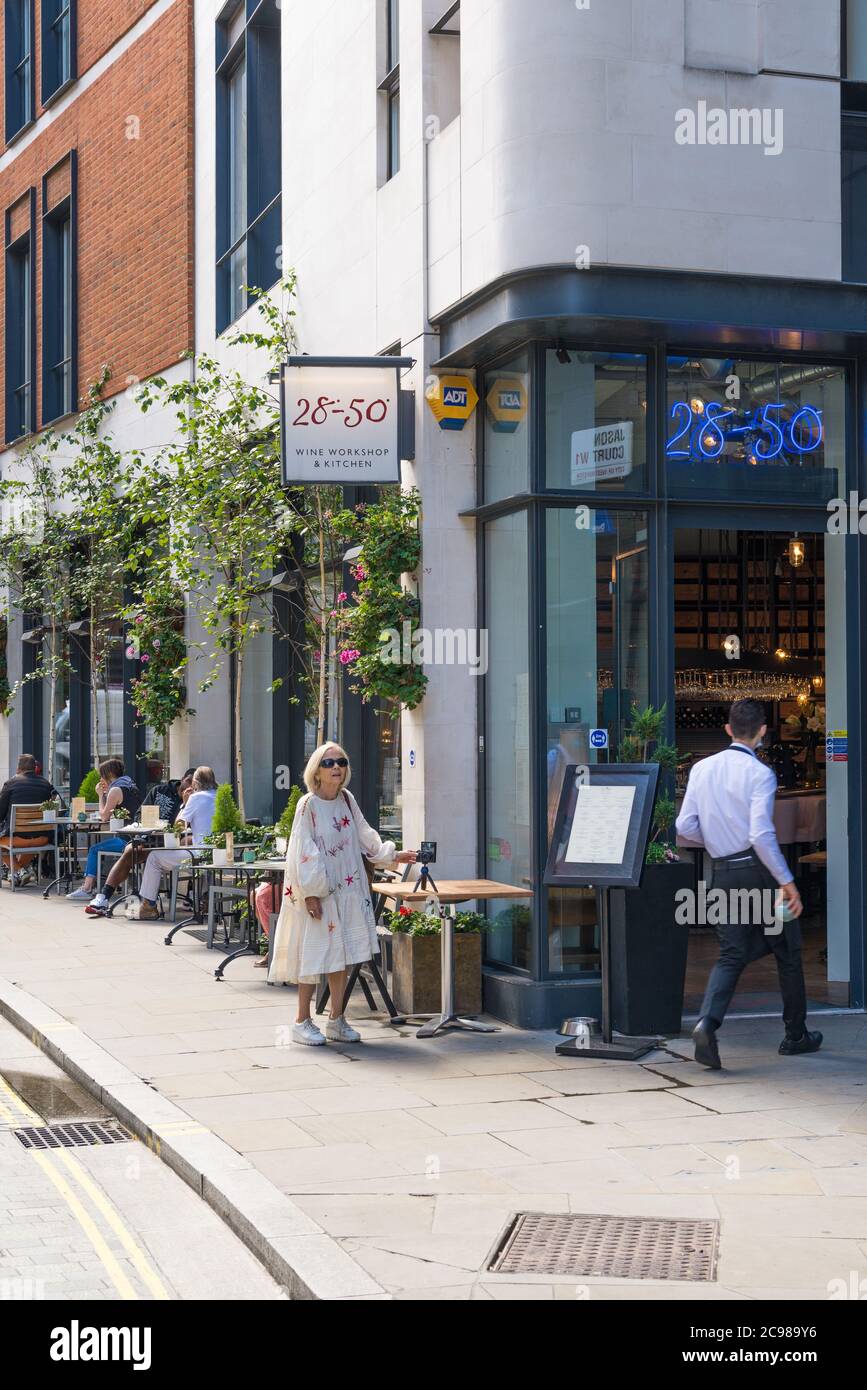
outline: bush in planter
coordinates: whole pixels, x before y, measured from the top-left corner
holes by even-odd
[[[225,836],[226,832],[232,832],[237,836],[243,824],[239,810],[234,798],[230,784],[221,784],[217,789],[214,814],[212,825],[212,834]],[[225,838],[218,843],[225,845]]]
[[[98,790],[99,774],[97,769],[93,768],[84,777],[78,790],[77,796],[85,798],[86,803],[92,803],[97,801],[98,797]]]
[[[441,1001],[441,928],[439,918],[425,912],[404,907],[383,913],[382,923],[392,932],[393,960],[393,991],[398,1010],[408,1014],[438,1012]],[[490,923],[478,913],[461,912],[455,916],[455,997],[457,1010],[469,1014],[482,1012],[481,990],[482,970],[481,936]]]
[[[675,802],[665,789],[657,795],[641,886],[638,890],[611,890],[611,922],[612,1018],[614,1028],[630,1036],[679,1033],[680,1029],[688,945],[688,930],[676,922],[676,894],[683,888],[693,887],[693,864],[681,861],[670,838],[675,817]],[[677,749],[662,736],[666,710],[633,706],[631,721],[619,745],[618,762],[657,762],[662,773],[673,773],[677,764]]]

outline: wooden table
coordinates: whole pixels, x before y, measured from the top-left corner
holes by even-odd
[[[468,879],[464,880],[433,880],[426,886],[407,881],[397,882],[374,882],[371,891],[405,904],[422,904],[435,895],[441,904],[452,905],[460,902],[533,898],[532,890],[485,879]],[[499,1031],[495,1026],[458,1016],[455,1011],[454,996],[454,916],[442,912],[441,920],[442,999],[440,1015],[434,1016],[420,1028],[416,1036],[420,1038],[432,1037],[441,1030],[451,1028],[484,1033]]]

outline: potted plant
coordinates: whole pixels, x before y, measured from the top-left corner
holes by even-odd
[[[817,702],[806,701],[800,706],[800,700],[804,697],[799,697],[799,712],[785,718],[786,726],[799,734],[804,750],[803,766],[804,770],[804,788],[814,788],[819,785],[819,779],[817,765],[817,750],[819,743],[825,739],[825,706]]]
[[[41,804],[43,823],[50,824],[56,823],[58,810],[60,809],[60,801],[57,797],[47,800]]]
[[[393,993],[397,1010],[408,1015],[438,1012],[441,1001],[441,926],[439,917],[424,911],[402,907],[383,913],[382,922],[392,934],[392,971]],[[455,988],[456,1010],[468,1014],[480,1014],[482,1007],[482,933],[490,927],[487,919],[478,913],[460,912],[455,916]]]
[[[121,805],[113,809],[110,816],[109,823],[109,828],[113,831],[121,831],[130,819],[129,812]]]
[[[675,801],[665,788],[656,799],[641,885],[638,890],[613,889],[610,894],[610,923],[612,1026],[627,1036],[679,1034],[681,1028],[689,930],[676,921],[676,895],[680,889],[694,887],[694,864],[679,858],[674,843]],[[629,725],[620,741],[617,760],[624,763],[658,762],[662,773],[673,773],[677,764],[677,749],[662,736],[666,707],[641,709],[635,704]]]
[[[171,829],[164,832],[164,847],[168,849],[176,849],[180,847],[183,837],[186,833],[187,829],[186,822],[177,819]]]
[[[296,784],[291,788],[288,800],[275,826],[275,846],[277,854],[283,856],[287,853],[288,845],[298,804],[304,793],[304,789]]]

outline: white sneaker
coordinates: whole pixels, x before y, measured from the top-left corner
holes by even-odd
[[[343,1016],[337,1019],[329,1018],[326,1029],[326,1038],[331,1041],[347,1043],[356,1043],[361,1041],[361,1035],[348,1024]]]
[[[93,896],[93,890],[88,890],[81,887],[66,894],[66,900],[70,902],[90,902]]]
[[[89,902],[88,906],[85,910],[90,915],[103,915],[109,906],[109,901],[105,894],[99,893]]]
[[[309,1017],[301,1023],[295,1023],[292,1032],[292,1040],[297,1043],[309,1046],[325,1045],[325,1037]]]

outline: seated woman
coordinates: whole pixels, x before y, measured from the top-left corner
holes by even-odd
[[[196,769],[192,779],[190,795],[177,818],[186,824],[191,848],[203,848],[205,837],[210,833],[214,816],[217,785],[215,774],[211,768],[203,766]],[[139,920],[151,921],[158,919],[157,898],[162,874],[191,860],[190,849],[156,849],[147,852],[141,888],[142,903],[138,915]],[[107,880],[105,891],[95,897],[85,910],[89,915],[100,916],[106,914],[114,888]]]
[[[115,863],[106,878],[103,890],[92,902],[88,899],[88,907],[84,910],[90,915],[100,915],[116,890],[124,885],[131,872],[134,862],[140,863],[152,852],[150,847],[132,842],[126,844],[120,859]],[[183,809],[192,793],[192,786],[195,769],[190,769],[177,784],[169,783],[163,784],[166,788],[177,786],[177,797],[172,799],[170,803],[162,802],[158,796],[154,798],[160,809],[162,817],[172,826],[178,818],[183,818]]]
[[[113,813],[121,806],[125,810],[129,821],[134,821],[142,802],[142,793],[130,777],[126,775],[123,761],[118,758],[108,758],[99,765],[100,779],[97,786],[101,825],[107,825]],[[123,853],[127,847],[127,842],[119,836],[97,839],[88,852],[84,882],[80,888],[67,894],[67,900],[74,902],[88,902],[93,895],[96,882],[99,852]]]

